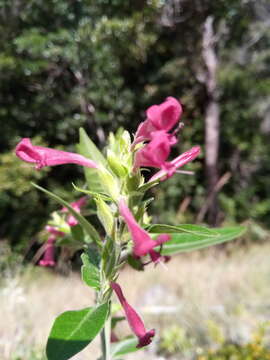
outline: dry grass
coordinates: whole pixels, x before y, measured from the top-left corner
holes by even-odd
[[[259,323],[270,318],[270,289],[269,285],[270,265],[269,258],[270,246],[266,244],[259,246],[253,246],[246,250],[240,249],[229,257],[214,249],[209,249],[198,253],[181,255],[176,257],[169,263],[166,270],[163,266],[154,267],[149,266],[145,272],[136,272],[129,268],[124,269],[119,280],[130,303],[134,305],[144,317],[148,328],[155,327],[158,335],[154,344],[145,351],[147,358],[159,359],[155,354],[159,336],[165,328],[174,324],[181,326],[196,343],[198,348],[211,343],[212,339],[206,329],[210,320],[221,326],[226,337],[234,341],[243,342],[248,340],[252,332]],[[0,348],[1,360],[11,360],[16,359],[15,355],[21,360],[34,360],[41,359],[30,354],[29,349],[41,348],[45,346],[46,338],[55,317],[65,310],[78,309],[91,305],[93,301],[93,292],[82,284],[77,273],[66,278],[41,268],[29,269],[23,275],[8,279],[0,290],[0,305],[2,316],[0,324]],[[97,340],[74,359],[79,360],[93,360],[97,358],[99,344]],[[118,330],[118,335],[128,334],[129,330],[125,325],[121,325]],[[143,353],[139,355],[131,355],[127,358],[133,360],[143,357]]]

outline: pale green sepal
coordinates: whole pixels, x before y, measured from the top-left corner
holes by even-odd
[[[113,176],[109,171],[104,168],[103,168],[99,170],[98,175],[99,178],[102,185],[103,189],[105,189],[105,193],[112,197],[113,200],[116,201],[118,200],[120,193],[119,185],[116,177]]]
[[[122,178],[126,176],[128,172],[128,171],[121,163],[121,162],[116,156],[109,148],[107,151],[107,160],[109,165],[111,169],[118,177]]]

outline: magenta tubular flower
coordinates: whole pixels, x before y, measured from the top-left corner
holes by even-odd
[[[78,199],[78,200],[73,202],[70,204],[73,209],[77,212],[79,213],[81,212],[81,208],[86,205],[87,201],[87,196],[85,196]],[[72,215],[68,215],[67,220],[68,225],[71,226],[76,226],[78,223],[77,219]],[[68,212],[68,209],[65,207],[64,206],[61,210],[61,212]]]
[[[182,154],[178,156],[178,157],[171,161],[166,163],[167,169],[165,166],[158,172],[152,177],[150,178],[149,182],[151,182],[157,180],[163,181],[170,177],[174,175],[174,174],[177,170],[179,168],[193,160],[200,154],[200,146],[196,146]]]
[[[158,246],[165,241],[170,239],[165,240],[164,234],[158,236],[157,240],[153,240],[147,232],[139,226],[135,219],[133,215],[124,201],[125,200],[120,200],[119,205],[119,211],[121,215],[124,219],[131,234],[132,239],[134,244],[133,251],[134,255],[140,257],[148,254],[150,250]]]
[[[135,156],[135,160],[134,169],[145,166],[150,167],[163,168],[170,153],[170,147],[171,149],[170,141],[168,135],[165,131],[157,131],[151,134],[152,139],[149,143],[139,150],[137,152]]]
[[[46,243],[45,250],[43,257],[39,262],[39,265],[45,267],[51,267],[55,266],[54,248],[54,244],[56,240],[56,235],[52,235],[54,234],[50,235]]]
[[[72,163],[91,168],[98,168],[98,165],[93,162],[92,160],[88,159],[81,155],[74,153],[62,151],[40,146],[34,146],[29,138],[24,138],[18,144],[15,149],[16,156],[23,160],[23,161],[36,164],[36,169],[40,169],[45,166],[53,166]]]
[[[134,140],[133,145],[135,145],[141,142],[149,140],[151,137],[151,133],[152,133],[158,130],[151,122],[149,119],[148,119],[141,123],[140,123],[136,132]]]
[[[142,320],[135,310],[132,308],[125,298],[122,291],[120,287],[117,283],[112,282],[111,285],[112,288],[115,292],[122,306],[131,329],[138,338],[139,341],[136,347],[139,348],[143,347],[151,343],[153,338],[155,334],[155,330],[153,329],[146,331],[144,324]]]
[[[43,257],[39,262],[39,265],[42,266],[47,267],[51,267],[55,266],[54,251],[55,249],[54,244],[57,238],[65,235],[65,233],[61,231],[57,230],[58,229],[52,226],[48,225],[44,229],[51,234],[48,239],[46,243],[45,250]]]
[[[156,265],[161,262],[167,263],[171,258],[170,256],[161,255],[160,252],[157,251],[153,249],[149,251],[149,255],[151,259],[151,263],[152,262]]]
[[[65,234],[64,232],[57,230],[55,227],[48,225],[45,227],[46,231],[47,231],[51,234],[57,236],[64,236]]]
[[[164,102],[159,105],[153,105],[146,111],[147,117],[151,122],[157,129],[162,130],[169,131],[175,126],[179,119],[182,113],[182,107],[180,103],[176,99],[172,97],[168,97],[165,102]]]
[[[151,139],[151,134],[156,131],[162,130],[167,132],[171,130],[175,126],[179,119],[182,113],[182,107],[180,103],[176,99],[172,97],[168,97],[164,102],[159,105],[154,105],[147,109],[146,113],[148,118],[140,124],[135,135],[134,144],[144,141]],[[176,144],[176,138],[172,135],[170,135],[171,144]]]
[[[161,262],[165,262],[164,263],[168,262],[171,258],[170,256],[166,256],[159,254],[161,253],[153,249],[152,248],[149,252],[149,256],[150,256],[152,262],[156,265]],[[171,236],[167,234],[163,234],[159,235],[156,241],[156,246],[161,245],[171,239]]]

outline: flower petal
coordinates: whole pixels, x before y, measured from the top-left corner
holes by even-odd
[[[36,168],[40,169],[45,166],[52,166],[72,163],[91,168],[98,168],[98,165],[91,160],[84,157],[84,156],[74,153],[57,150],[45,147],[37,146],[32,145],[31,140],[27,138],[25,138],[20,141],[15,150],[16,156],[24,161],[36,164]]]
[[[146,255],[149,251],[151,249],[158,245],[156,245],[156,243],[144,229],[142,229],[136,221],[133,215],[124,201],[124,200],[121,199],[119,203],[119,209],[120,213],[124,219],[131,234],[132,239],[134,244],[133,251],[136,256],[142,256]]]
[[[149,331],[146,331],[144,324],[142,320],[135,310],[133,309],[124,296],[120,286],[116,283],[112,282],[111,286],[115,292],[124,310],[126,317],[131,329],[138,338],[139,341],[137,347],[138,348],[144,347],[152,342],[152,338],[155,334],[155,330],[153,329]]]

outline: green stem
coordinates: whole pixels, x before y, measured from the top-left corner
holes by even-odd
[[[101,338],[102,356],[102,360],[111,360],[110,351],[110,347],[111,329],[111,316],[109,315],[104,327],[102,330],[101,334]]]

